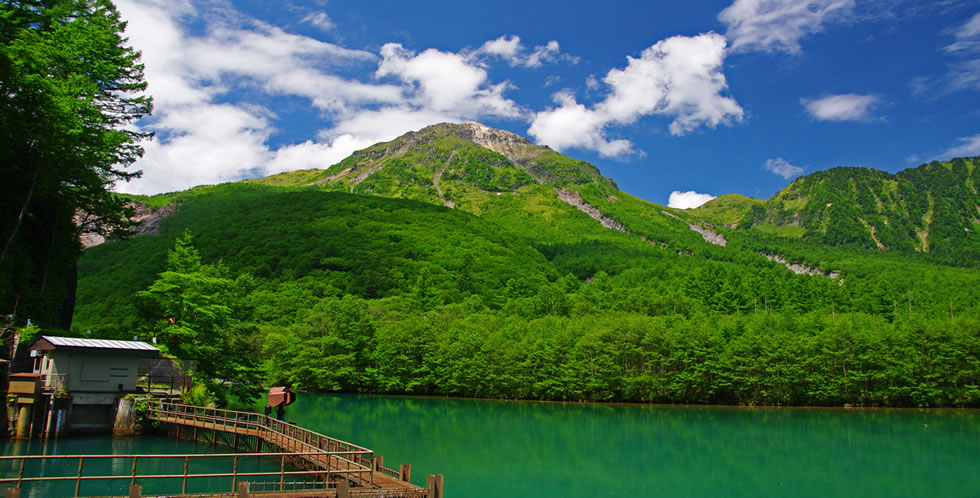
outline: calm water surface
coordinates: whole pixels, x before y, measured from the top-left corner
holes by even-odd
[[[830,410],[594,405],[315,394],[302,394],[288,409],[287,418],[309,429],[373,449],[391,467],[411,462],[414,482],[424,486],[427,474],[444,474],[447,496],[804,496],[980,496],[980,412],[949,410]],[[48,453],[175,453],[213,450],[209,447],[160,437],[102,438],[61,439]],[[27,450],[23,442],[6,443],[4,454],[19,454]],[[39,454],[42,448],[34,441],[31,451]]]
[[[299,394],[298,401],[288,408],[287,418],[313,430],[371,448],[391,467],[411,462],[414,482],[424,486],[426,474],[444,474],[447,496],[788,496],[980,496],[980,411],[932,410],[829,410],[565,404],[317,394]]]

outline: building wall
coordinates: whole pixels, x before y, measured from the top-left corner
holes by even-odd
[[[68,392],[93,392],[114,393],[135,391],[138,371],[141,357],[128,355],[123,353],[87,352],[83,351],[55,350],[49,352],[43,360],[41,367],[41,374],[67,374]]]

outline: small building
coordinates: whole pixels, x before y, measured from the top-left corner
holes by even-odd
[[[46,419],[44,432],[51,433],[111,430],[119,399],[128,394],[138,392],[137,383],[141,362],[148,358],[158,357],[161,350],[146,342],[42,336],[36,340],[30,348],[32,356],[36,356],[35,372],[40,374],[41,389],[47,403],[54,413]],[[63,410],[55,406],[58,397],[65,400]]]

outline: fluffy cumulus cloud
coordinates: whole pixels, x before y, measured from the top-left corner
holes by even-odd
[[[619,157],[634,152],[633,144],[624,140],[609,140],[606,129],[614,125],[630,125],[645,116],[660,115],[674,118],[669,126],[671,135],[683,135],[702,126],[715,127],[743,119],[743,110],[734,99],[726,95],[727,85],[722,66],[726,53],[726,43],[723,37],[713,32],[690,37],[678,36],[663,40],[644,50],[639,58],[628,57],[626,68],[610,70],[602,80],[609,92],[602,101],[590,106],[580,103],[566,90],[553,96],[557,106],[536,114],[528,131],[538,142],[560,150],[575,147],[594,150],[607,157]]]
[[[307,23],[323,31],[332,31],[336,26],[327,13],[322,11],[316,11],[308,14],[301,19],[301,22]]]
[[[767,160],[764,166],[766,170],[777,175],[782,177],[787,180],[803,173],[804,169],[801,167],[793,165],[783,158],[781,156],[776,158]]]
[[[543,45],[536,46],[532,51],[528,52],[522,43],[519,36],[513,35],[509,36],[505,35],[493,40],[488,41],[472,54],[477,57],[482,56],[498,57],[507,61],[512,66],[539,67],[548,62],[555,62],[561,59],[574,64],[578,62],[579,58],[560,53],[560,46],[558,42],[553,40]]]
[[[813,118],[824,121],[869,121],[874,119],[873,112],[880,102],[878,97],[871,95],[849,94],[838,94],[816,99],[801,99],[801,103]]]
[[[518,117],[521,113],[516,103],[502,96],[509,86],[508,82],[489,84],[487,70],[461,54],[429,49],[417,54],[396,43],[388,43],[381,48],[382,60],[375,74],[379,77],[394,76],[412,87],[409,93],[412,101],[419,106],[442,112],[452,111],[467,117],[486,115],[506,117]]]
[[[369,145],[436,122],[473,120],[487,117],[520,118],[523,111],[503,94],[511,85],[491,82],[482,61],[472,54],[426,50],[417,54],[397,44],[386,44],[379,53],[351,49],[293,33],[248,17],[221,3],[195,3],[188,0],[116,0],[122,17],[128,21],[128,42],[141,51],[155,107],[154,115],[139,123],[140,128],[158,133],[155,140],[145,144],[146,155],[135,165],[144,172],[143,178],[119,186],[121,190],[137,193],[154,193],[304,168],[324,168]],[[306,100],[324,125],[314,139],[272,146],[280,117],[270,110],[279,97]],[[513,55],[529,67],[558,56],[557,43],[529,53],[518,44]],[[326,31],[335,27],[326,12],[313,12],[300,20]],[[350,68],[376,66],[375,78],[349,78]],[[201,26],[192,33],[188,26]]]
[[[538,143],[545,144],[559,151],[570,148],[582,148],[596,151],[604,157],[620,157],[631,154],[633,150],[632,144],[626,140],[610,140],[605,137],[604,129],[609,120],[600,113],[577,102],[572,94],[567,92],[558,92],[554,97],[557,107],[547,111],[537,113],[528,131],[529,135],[535,138]]]
[[[760,50],[769,52],[778,51],[797,53],[801,51],[800,40],[810,34],[820,32],[826,24],[844,18],[854,8],[855,0],[736,0],[733,4],[723,10],[718,17],[721,22],[727,26],[726,36],[730,42],[731,50],[736,51]]]
[[[709,194],[699,193],[695,191],[688,191],[684,192],[678,191],[674,191],[669,195],[668,207],[680,209],[692,209],[700,206],[716,197]]]

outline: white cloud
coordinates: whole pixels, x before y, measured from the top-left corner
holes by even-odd
[[[801,50],[799,41],[807,35],[820,32],[825,24],[846,16],[854,6],[856,0],[736,0],[733,4],[726,8],[719,14],[718,19],[728,27],[726,34],[732,51],[742,51],[759,50],[770,52],[781,51],[798,54]]]
[[[709,194],[699,193],[695,191],[688,191],[684,192],[678,191],[674,191],[669,195],[668,207],[680,209],[692,209],[700,206],[716,197]]]
[[[538,143],[547,145],[559,151],[577,147],[596,151],[604,157],[621,157],[634,153],[631,142],[624,140],[608,140],[605,136],[604,129],[608,120],[599,113],[576,102],[574,96],[566,92],[561,92],[553,96],[559,107],[537,113],[528,131],[529,135],[535,138]]]
[[[934,97],[962,90],[980,90],[980,13],[977,13],[964,23],[948,28],[944,32],[954,37],[954,42],[944,47],[943,50],[950,59],[947,63],[948,70],[944,75],[913,78],[910,82],[913,92],[918,95]]]
[[[803,173],[804,169],[801,167],[790,164],[788,161],[781,157],[767,160],[764,166],[766,170],[771,172],[788,180]]]
[[[303,169],[324,169],[344,159],[354,152],[374,144],[377,140],[360,138],[350,134],[343,134],[326,143],[309,140],[305,142],[281,147],[276,150],[273,157],[266,163],[263,169],[265,174],[272,174]]]
[[[146,155],[134,165],[145,173],[142,178],[118,186],[123,191],[151,194],[297,169],[330,166],[358,149],[437,122],[476,120],[486,117],[520,118],[523,111],[503,94],[511,84],[491,82],[481,62],[468,52],[454,53],[428,49],[417,55],[397,44],[384,45],[380,54],[347,48],[285,31],[244,15],[221,3],[197,5],[187,0],[117,0],[121,16],[129,22],[126,34],[134,47],[141,51],[155,114],[137,124],[142,130],[158,132],[156,140],[145,144]],[[271,98],[283,96],[304,99],[318,111],[324,127],[315,138],[292,144],[271,145],[280,118],[269,110]],[[345,76],[351,66],[378,64],[374,79],[361,80]],[[328,30],[329,17],[323,12],[308,15],[303,21]],[[200,26],[191,34],[190,24]],[[393,81],[378,81],[389,75]],[[546,49],[539,60],[549,57]]]
[[[307,23],[323,31],[330,31],[335,28],[335,24],[330,18],[327,13],[320,11],[312,12],[301,19],[301,22]]]
[[[960,138],[957,140],[961,143],[948,149],[938,156],[937,159],[950,159],[959,157],[976,156],[980,156],[980,133],[972,136]]]
[[[628,125],[645,116],[662,115],[674,118],[669,128],[672,135],[683,135],[701,126],[715,127],[743,119],[743,110],[733,98],[723,95],[728,87],[721,67],[726,54],[724,38],[713,32],[692,37],[678,36],[663,40],[646,49],[639,58],[628,57],[626,68],[610,70],[602,81],[611,89],[605,99],[590,108],[577,102],[574,96],[566,91],[554,95],[557,107],[537,113],[528,131],[538,142],[559,149],[578,147],[598,151],[602,156],[616,157],[633,153],[632,143],[624,140],[607,140],[605,129],[612,125]]]
[[[481,116],[519,117],[521,112],[516,103],[502,96],[509,87],[509,83],[489,84],[487,71],[461,54],[429,49],[417,54],[396,43],[387,43],[381,49],[382,60],[375,75],[379,77],[391,75],[415,87],[409,96],[417,105],[440,112],[451,112],[466,118]]]
[[[552,40],[547,43],[547,44],[535,47],[534,51],[530,54],[524,62],[523,65],[530,67],[537,67],[542,66],[543,62],[556,60],[560,50],[558,41]]]
[[[378,142],[390,140],[412,130],[417,130],[433,123],[450,122],[462,122],[467,120],[454,114],[438,112],[426,109],[420,109],[408,105],[400,107],[386,107],[375,110],[364,110],[339,121],[330,130],[325,130],[320,133],[321,138],[332,139],[339,135],[348,134],[358,137],[363,137],[371,141],[368,145]]]
[[[498,56],[511,61],[515,60],[523,49],[523,46],[520,41],[520,37],[515,35],[508,36],[504,35],[497,39],[488,41],[476,52],[480,53],[484,53],[495,56]]]
[[[743,112],[734,99],[721,95],[728,85],[721,70],[725,55],[725,41],[720,35],[709,33],[693,37],[677,36],[664,40],[645,50],[639,59],[628,57],[629,63],[625,69],[612,69],[603,80],[612,88],[612,94],[598,107],[616,122],[626,124],[632,123],[641,116],[651,114],[663,114],[676,117],[669,127],[673,135],[682,135],[702,125],[712,127],[742,118]]]
[[[167,113],[154,128],[166,132],[168,136],[145,144],[146,154],[139,164],[144,173],[142,178],[122,187],[128,192],[148,194],[185,188],[201,184],[210,184],[240,179],[242,171],[262,169],[270,156],[265,142],[273,131],[268,118],[262,111],[254,112],[227,104],[202,104],[181,107],[180,112]]]
[[[801,99],[801,103],[815,119],[826,121],[868,121],[874,119],[872,112],[878,105],[880,101],[878,97],[871,95],[846,94],[828,96],[818,99]]]
[[[965,52],[975,52],[980,50],[980,12],[963,24],[950,30],[956,41],[948,46],[944,47],[945,51],[950,53]]]
[[[554,40],[550,41],[544,45],[537,46],[528,54],[518,35],[504,36],[486,42],[472,54],[476,56],[487,55],[504,59],[512,66],[539,67],[546,62],[555,62],[561,59],[574,64],[578,62],[578,58],[564,54],[560,54],[560,44]]]
[[[590,90],[596,90],[600,88],[600,83],[598,79],[593,75],[589,75],[586,80],[586,87]]]

